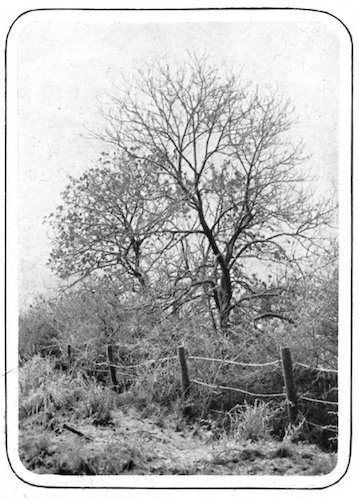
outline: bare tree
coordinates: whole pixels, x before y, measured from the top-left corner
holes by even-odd
[[[330,223],[333,207],[330,201],[315,201],[305,177],[298,168],[304,161],[301,144],[293,145],[289,139],[291,123],[289,104],[282,102],[274,96],[260,96],[258,90],[242,84],[236,77],[222,70],[211,67],[205,61],[194,58],[189,66],[173,70],[166,63],[148,71],[140,71],[135,85],[114,98],[107,115],[108,127],[102,138],[112,143],[130,157],[152,167],[165,179],[166,187],[161,196],[177,208],[161,229],[181,236],[180,241],[186,240],[188,253],[203,248],[205,257],[199,269],[192,269],[193,283],[207,285],[219,314],[221,328],[227,328],[231,310],[252,290],[250,283],[251,270],[256,269],[256,262],[279,264],[290,259],[303,257],[320,245],[320,226]]]

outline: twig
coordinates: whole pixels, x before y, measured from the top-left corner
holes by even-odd
[[[87,436],[81,432],[71,427],[65,423],[64,425],[63,423],[63,428],[77,435],[77,436],[85,438],[87,440],[92,440],[92,438],[88,436]]]

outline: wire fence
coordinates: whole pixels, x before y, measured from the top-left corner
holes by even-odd
[[[264,363],[249,363],[241,362],[225,359],[212,358],[197,356],[188,356],[188,360],[200,360],[214,362],[219,362],[223,364],[228,364],[237,365],[243,367],[258,367],[277,366],[281,363],[280,359]],[[196,380],[192,380],[193,383],[211,388],[227,390],[238,392],[255,397],[281,397],[286,396],[286,393],[264,394],[255,393],[239,388],[237,388],[215,384],[211,384]],[[338,405],[338,403],[334,401],[316,399],[302,395],[298,398],[310,402],[333,405]],[[337,373],[337,370],[323,368],[310,366],[296,361],[294,364],[309,369],[324,372]],[[338,388],[330,388],[333,390]]]
[[[316,367],[311,366],[304,364],[300,362],[295,362],[296,365],[309,369],[315,371],[322,372],[333,373],[337,374],[338,372],[338,370],[333,369],[329,369],[321,367],[316,366]]]
[[[267,397],[271,398],[278,397],[282,397],[286,395],[285,393],[274,393],[270,394],[266,393],[267,394],[254,393],[238,388],[231,387],[227,386],[223,386],[218,384],[210,384],[206,383],[196,380],[192,380],[192,383],[203,386],[216,389],[221,389],[228,390],[241,393],[253,397]]]
[[[273,361],[265,363],[248,363],[225,359],[211,358],[204,357],[198,356],[189,356],[188,359],[195,360],[201,360],[215,362],[219,362],[223,364],[228,364],[235,365],[243,367],[263,367],[267,366],[278,365],[280,362],[280,360]]]
[[[337,370],[328,369],[320,367],[314,367],[297,362],[292,364],[290,348],[281,348],[281,359],[263,363],[252,363],[240,362],[232,360],[206,357],[200,356],[188,356],[188,360],[220,363],[223,365],[233,365],[250,368],[264,368],[270,366],[277,366],[281,364],[282,368],[285,388],[285,392],[277,393],[271,393],[253,392],[240,387],[232,387],[215,383],[209,383],[205,381],[196,379],[190,380],[183,347],[179,348],[180,366],[181,366],[183,395],[189,394],[191,384],[193,384],[214,390],[227,391],[231,391],[255,398],[285,398],[287,404],[289,419],[291,423],[295,422],[298,415],[298,403],[300,400],[314,404],[334,406],[338,407],[338,402],[310,397],[305,394],[297,395],[293,371],[293,365],[301,366],[303,368],[317,371],[321,373],[327,373],[336,374]],[[304,419],[309,425],[333,432],[337,432],[337,426],[331,424],[327,425],[322,425],[308,421],[305,416]],[[337,415],[337,412],[330,411],[328,413]],[[329,389],[337,391],[337,387]]]
[[[101,361],[93,361],[86,355],[84,360],[95,366],[116,369],[119,375],[133,379],[137,378],[133,374],[126,371],[145,367],[178,359],[178,356],[169,356],[158,358],[149,359],[140,363],[132,364],[121,363],[123,364],[114,363],[109,360]],[[186,364],[186,360],[219,363],[222,365],[229,365],[247,368],[263,368],[271,366],[279,366],[284,361],[279,359],[262,363],[240,362],[234,360],[191,355],[184,358]],[[260,393],[252,392],[240,387],[233,387],[217,384],[210,383],[196,379],[189,382],[212,389],[226,390],[236,392],[253,397],[264,398],[271,398],[286,397],[289,403],[294,398],[289,397],[287,392],[275,393]],[[338,402],[313,398],[305,395],[301,395],[295,399],[304,400],[313,403],[338,406]],[[337,373],[337,370],[324,368],[316,366],[312,366],[299,362],[292,363],[303,368],[322,372]],[[75,348],[76,351],[82,354],[85,351]],[[188,382],[186,385],[184,392],[188,392]],[[337,388],[332,388],[329,390],[337,390]],[[108,344],[107,347],[115,344]],[[188,378],[188,370],[186,366],[187,374]]]
[[[90,358],[92,346],[86,345],[82,350],[74,348],[80,355],[76,362],[88,362],[94,366],[103,368],[110,371],[111,378],[114,386],[118,385],[116,374],[131,382],[139,376],[133,371],[143,368],[178,360],[181,372],[182,388],[182,396],[187,397],[191,390],[192,384],[216,391],[230,391],[254,398],[272,399],[281,398],[285,399],[288,409],[289,420],[294,423],[298,414],[298,402],[303,401],[315,405],[324,405],[338,408],[338,402],[314,397],[307,393],[297,395],[293,366],[298,366],[307,370],[335,375],[339,372],[334,369],[308,365],[300,362],[292,362],[290,348],[281,348],[281,359],[274,360],[261,363],[248,362],[211,357],[191,355],[187,356],[184,346],[179,347],[177,356],[168,356],[144,360],[140,363],[130,364],[124,362],[120,364],[113,361],[112,347],[118,346],[118,344],[106,344],[107,352],[103,361],[95,361]],[[196,378],[191,380],[189,376],[187,361],[195,362],[216,363],[222,366],[229,365],[242,368],[255,368],[259,371],[263,368],[282,366],[285,392],[267,392],[269,393],[251,391],[246,388],[229,386],[210,382]],[[309,425],[332,431],[338,427],[331,425],[321,425],[306,420]],[[338,387],[330,387],[327,394],[332,391],[338,391]],[[328,411],[328,415],[333,414],[337,415],[337,412]],[[251,371],[253,377],[257,373]],[[72,350],[67,347],[68,353]]]
[[[110,360],[100,361],[95,361],[90,359],[87,355],[83,355],[83,350],[76,348],[71,348],[75,351],[82,354],[82,360],[88,362],[93,365],[101,367],[115,368],[116,370],[120,370],[133,369],[151,365],[172,360],[176,360],[178,356],[170,356],[158,358],[149,359],[137,364],[130,364],[124,363],[120,364],[111,362]],[[125,376],[130,375],[122,371],[117,373]],[[105,348],[106,347],[112,346],[115,344],[106,344]]]
[[[311,402],[323,404],[335,405],[338,406],[338,402],[331,401],[325,400],[321,400],[308,397],[302,395],[298,398],[304,400]]]

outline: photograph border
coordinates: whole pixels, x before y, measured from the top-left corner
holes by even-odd
[[[6,37],[5,52],[5,173],[4,177],[5,183],[5,265],[4,274],[5,278],[4,291],[5,309],[4,324],[5,347],[4,351],[5,363],[5,443],[7,459],[11,469],[17,478],[26,484],[40,488],[55,489],[88,489],[121,490],[230,490],[238,489],[244,490],[320,490],[328,488],[336,484],[343,479],[349,469],[352,453],[353,407],[353,277],[353,91],[354,87],[353,54],[354,48],[353,39],[349,29],[340,18],[324,10],[292,7],[219,7],[179,8],[174,8],[44,8],[25,10],[14,20],[9,29]],[[8,43],[13,27],[19,19],[30,13],[39,12],[55,12],[58,11],[73,11],[80,12],[84,11],[119,12],[158,12],[189,11],[195,12],[201,11],[302,11],[326,14],[340,22],[349,35],[351,47],[351,105],[350,128],[351,133],[350,142],[351,146],[350,159],[350,246],[350,345],[350,421],[349,458],[347,466],[341,477],[332,483],[325,486],[305,487],[293,487],[239,486],[235,487],[229,486],[212,487],[200,486],[175,486],[171,487],[137,486],[80,486],[66,485],[54,486],[32,483],[19,476],[10,460],[8,444],[8,389],[7,385],[8,373],[7,357],[8,353],[8,338],[7,322],[9,313],[7,307],[7,288],[9,277],[9,271],[7,257],[9,250],[7,236],[10,229],[8,223],[8,151],[7,147],[8,137]]]

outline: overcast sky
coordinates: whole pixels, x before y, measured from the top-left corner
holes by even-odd
[[[210,63],[226,65],[247,80],[259,85],[259,90],[277,89],[279,95],[292,101],[299,119],[293,131],[294,135],[303,138],[313,171],[325,182],[335,179],[338,167],[338,129],[340,62],[340,42],[336,30],[328,26],[324,15],[292,16],[289,20],[280,15],[267,22],[247,13],[236,19],[219,15],[208,20],[188,15],[183,23],[178,13],[172,13],[173,22],[164,22],[153,16],[149,22],[128,22],[124,13],[109,12],[100,18],[81,15],[64,18],[54,11],[50,15],[38,16],[28,20],[17,36],[18,140],[20,290],[22,302],[36,293],[52,287],[54,283],[45,265],[50,248],[47,230],[42,221],[60,202],[60,192],[65,186],[68,173],[75,176],[94,164],[103,148],[101,143],[88,138],[87,130],[97,130],[103,123],[100,104],[108,95],[116,95],[116,86],[121,86],[122,75],[129,77],[141,65],[167,59],[170,64],[186,63],[187,51],[206,54]]]

